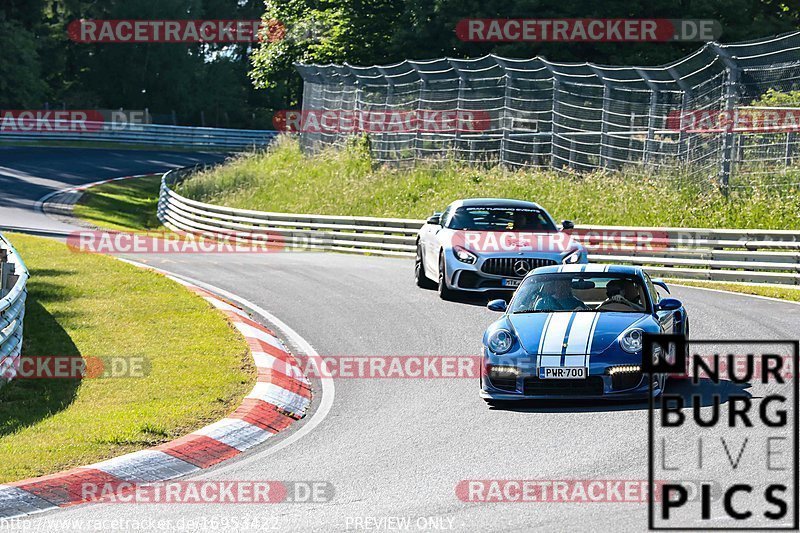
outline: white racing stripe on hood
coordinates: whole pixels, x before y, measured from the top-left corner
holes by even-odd
[[[564,353],[568,355],[586,354],[590,338],[593,331],[593,327],[598,319],[599,313],[585,312],[579,312],[576,316],[571,328],[567,342],[567,346]]]
[[[566,336],[571,317],[577,313],[561,312],[559,313],[552,313],[550,319],[547,324],[543,334],[543,340],[540,353],[547,354],[562,354],[564,340]]]
[[[554,314],[548,314],[543,327],[541,335],[539,340],[539,344],[537,354],[540,355],[543,353],[544,339],[545,341],[546,334],[549,327],[550,322]]]

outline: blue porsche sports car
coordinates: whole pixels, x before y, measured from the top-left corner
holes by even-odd
[[[662,297],[656,289],[657,285],[668,293],[669,289],[663,281],[653,280],[640,267],[591,264],[541,267],[529,272],[507,306],[503,299],[489,302],[489,309],[504,312],[503,316],[487,328],[483,338],[483,359],[480,395],[488,402],[525,399],[554,398],[639,398],[648,396],[649,384],[642,370],[642,341],[644,333],[671,333],[688,335],[688,317],[680,300]],[[654,392],[659,395],[664,389],[666,375],[654,377]],[[656,351],[656,356],[668,357]]]

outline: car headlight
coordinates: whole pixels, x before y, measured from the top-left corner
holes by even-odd
[[[504,329],[498,329],[491,334],[488,339],[488,346],[490,350],[496,354],[503,354],[508,352],[512,347],[514,340],[512,333]]]
[[[565,264],[575,264],[580,262],[581,256],[581,251],[582,250],[578,249],[563,258],[562,263]]]
[[[643,330],[636,328],[625,331],[619,338],[619,344],[623,350],[629,353],[634,353],[638,352],[642,349],[643,341]]]
[[[475,264],[478,258],[476,254],[459,245],[455,245],[453,248],[454,253],[457,259],[462,262],[469,264]]]

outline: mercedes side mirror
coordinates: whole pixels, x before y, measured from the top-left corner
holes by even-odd
[[[562,220],[562,230],[569,230],[574,229],[575,225],[573,221],[568,220],[564,220],[563,222]]]
[[[507,307],[507,302],[503,299],[497,299],[489,302],[487,306],[488,309],[493,311],[502,312],[506,311]]]
[[[441,213],[436,213],[436,212],[426,220],[427,225],[428,224],[435,225],[441,225]]]

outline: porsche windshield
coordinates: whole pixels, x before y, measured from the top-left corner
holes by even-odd
[[[548,215],[538,209],[528,208],[498,207],[487,207],[471,206],[457,208],[447,223],[448,228],[458,230],[485,231],[516,231],[549,232],[558,231]]]
[[[586,273],[579,274],[573,273],[556,273],[536,275],[525,279],[517,291],[510,309],[511,314],[522,313],[587,311],[644,313],[649,311],[649,299],[639,276],[629,275]]]

